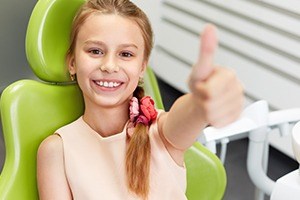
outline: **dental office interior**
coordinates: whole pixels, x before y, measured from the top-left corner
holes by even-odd
[[[226,172],[226,187],[222,199],[227,200],[257,200],[270,199],[274,200],[287,199],[300,199],[300,175],[299,171],[300,153],[300,129],[297,123],[300,119],[300,2],[296,0],[228,0],[224,1],[214,0],[134,0],[134,2],[146,12],[151,20],[155,35],[155,46],[149,63],[157,78],[165,109],[168,110],[176,98],[189,91],[186,83],[192,66],[198,55],[199,43],[199,36],[205,24],[210,23],[215,24],[218,29],[219,47],[214,61],[221,65],[231,67],[243,83],[246,97],[245,108],[240,118],[234,123],[219,129],[208,127],[200,134],[198,141],[218,157]],[[33,0],[20,1],[16,0],[0,0],[0,93],[4,91],[7,86],[20,79],[36,79],[28,64],[25,52],[25,41],[27,26],[32,11],[37,1]],[[0,172],[4,166],[6,154],[3,132],[1,127],[0,132]]]

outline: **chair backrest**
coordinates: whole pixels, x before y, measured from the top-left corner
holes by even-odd
[[[83,113],[84,107],[83,99],[80,90],[76,84],[69,81],[67,70],[65,66],[65,53],[67,50],[71,24],[74,16],[77,10],[84,0],[62,0],[39,0],[34,9],[29,22],[26,39],[26,52],[28,61],[34,72],[42,81],[28,80],[21,80],[14,83],[5,89],[2,94],[0,103],[1,109],[1,116],[6,150],[6,154],[4,166],[0,176],[0,199],[10,200],[21,199],[28,199],[33,200],[38,198],[36,178],[36,154],[38,147],[42,140],[52,133],[58,128],[69,123],[79,117]],[[188,150],[185,156],[187,171],[187,179],[188,183],[187,194],[189,200],[207,199],[212,200],[216,200],[221,199],[224,193],[226,185],[226,174],[223,166],[217,157],[206,149],[200,143],[195,143],[195,145]],[[145,77],[145,91],[154,98],[157,107],[162,109],[163,105],[154,73],[148,67]]]

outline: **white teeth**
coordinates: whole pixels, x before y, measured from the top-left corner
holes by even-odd
[[[96,83],[100,86],[110,88],[117,87],[121,84],[120,83],[114,82],[100,81],[96,81]]]

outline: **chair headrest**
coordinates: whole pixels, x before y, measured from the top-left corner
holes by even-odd
[[[39,0],[36,5],[33,11],[29,21],[26,37],[26,54],[28,62],[36,76],[44,81],[57,83],[70,81],[70,80],[65,58],[69,43],[70,32],[73,19],[78,9],[86,0]]]

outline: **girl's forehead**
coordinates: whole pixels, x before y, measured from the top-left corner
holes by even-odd
[[[115,14],[106,14],[96,13],[89,16],[85,21],[80,28],[78,35],[78,40],[83,40],[83,41],[92,39],[93,40],[106,40],[114,42],[134,43],[139,46],[144,45],[144,42],[141,30],[137,23],[132,19],[128,18]]]

